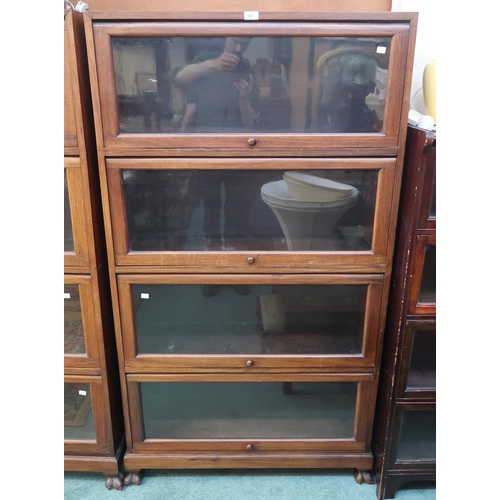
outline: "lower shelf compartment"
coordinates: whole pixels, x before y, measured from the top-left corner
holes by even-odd
[[[248,452],[267,460],[270,456],[282,457],[312,456],[331,457],[346,454],[350,457],[368,451],[367,440],[371,430],[370,400],[373,388],[373,376],[369,374],[318,374],[314,375],[254,374],[244,375],[236,374],[184,374],[131,374],[127,376],[132,441],[129,451],[142,456],[150,455],[200,457],[204,460],[209,455],[238,460],[248,461]]]

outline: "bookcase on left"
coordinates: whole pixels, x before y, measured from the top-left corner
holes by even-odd
[[[102,472],[106,477],[106,488],[123,489],[123,476],[119,469],[125,447],[123,418],[107,263],[102,216],[95,141],[82,14],[73,10],[64,10],[64,455],[64,469],[69,471]]]

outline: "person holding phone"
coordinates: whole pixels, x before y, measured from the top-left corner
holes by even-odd
[[[227,37],[223,48],[217,48],[212,45],[203,50],[189,63],[181,67],[174,68],[169,72],[169,77],[172,82],[185,90],[187,103],[187,110],[182,128],[184,132],[195,123],[194,131],[199,132],[237,132],[241,130],[253,130],[258,113],[259,89],[257,85],[255,73],[247,59],[243,57],[252,39],[251,37]]]

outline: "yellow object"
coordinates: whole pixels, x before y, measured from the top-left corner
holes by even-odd
[[[424,100],[426,108],[426,113],[431,116],[434,120],[434,124],[436,125],[436,62],[437,61],[433,60],[426,65],[424,69],[423,76],[423,88]]]

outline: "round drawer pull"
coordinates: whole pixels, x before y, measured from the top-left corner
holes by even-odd
[[[254,446],[252,444],[248,444],[246,447],[247,450],[250,451],[254,449]]]
[[[250,146],[254,146],[256,143],[256,139],[254,138],[250,138],[248,139],[248,143]]]
[[[251,256],[247,258],[247,262],[250,264],[256,263],[255,262],[255,258],[252,256]]]
[[[249,367],[253,366],[254,362],[252,360],[248,360],[246,363],[247,366]]]

